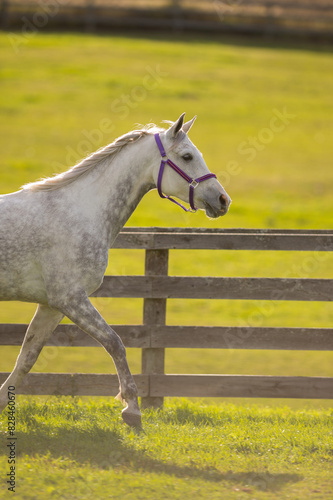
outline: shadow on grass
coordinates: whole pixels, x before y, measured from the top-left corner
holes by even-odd
[[[80,465],[89,465],[103,469],[118,468],[123,470],[148,473],[163,474],[180,478],[199,478],[205,481],[214,482],[228,482],[246,491],[250,488],[267,491],[276,491],[291,483],[296,483],[302,479],[301,475],[286,473],[272,474],[266,471],[260,472],[256,471],[242,472],[222,472],[213,467],[183,466],[149,457],[143,450],[137,450],[130,446],[126,446],[119,431],[107,429],[100,429],[91,433],[74,429],[59,429],[54,435],[50,435],[46,432],[40,431],[27,434],[17,433],[18,450],[19,454],[32,456],[43,454],[49,454],[53,459],[65,457],[75,461]]]

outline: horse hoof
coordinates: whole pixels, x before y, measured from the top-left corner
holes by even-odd
[[[135,413],[130,413],[123,410],[122,415],[123,421],[128,425],[135,428],[140,429],[142,428],[141,414]]]

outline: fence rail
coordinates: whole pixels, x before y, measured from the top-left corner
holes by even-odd
[[[185,30],[228,33],[257,34],[286,34],[332,38],[333,18],[332,0],[317,0],[313,2],[306,0],[250,0],[245,2],[238,0],[140,0],[140,2],[129,0],[121,2],[113,0],[0,0],[0,26],[7,29],[23,29],[25,36],[42,29],[67,28],[83,28],[89,31],[101,29],[151,29],[181,31]]]
[[[332,378],[328,377],[263,376],[251,375],[168,375],[158,374],[150,375],[138,374],[133,376],[138,388],[138,393],[144,400],[149,398],[149,404],[144,404],[145,407],[152,405],[159,406],[164,397],[220,397],[224,398],[233,397],[313,399],[333,399]],[[117,375],[97,374],[75,374],[61,373],[57,374],[49,373],[42,374],[38,373],[30,373],[26,377],[17,393],[27,395],[49,395],[92,396],[116,396],[120,390]],[[4,382],[8,374],[0,373],[0,385]]]
[[[173,299],[179,298],[188,299],[218,299],[259,300],[290,300],[313,301],[332,301],[333,280],[327,279],[310,279],[248,278],[226,278],[170,276],[156,275],[154,276],[111,276],[105,277],[103,285],[91,296],[98,297],[117,297]]]
[[[137,348],[184,348],[237,349],[288,350],[294,350],[329,351],[333,350],[333,328],[307,328],[267,327],[229,327],[207,326],[133,325],[110,325],[122,339],[126,347]],[[58,326],[51,338],[45,346],[90,347],[99,347],[99,343],[80,330],[77,326],[69,324],[63,324]],[[21,346],[27,328],[26,324],[0,324],[0,345],[6,345]]]
[[[200,250],[253,250],[304,251],[324,252],[333,251],[333,231],[255,230],[223,230],[168,228],[125,228],[117,238],[114,248],[145,249],[145,276],[107,276],[94,297],[143,297],[143,325],[117,325],[113,327],[121,337],[126,347],[142,348],[142,373],[134,376],[144,406],[161,406],[164,396],[308,398],[333,398],[333,377],[310,377],[234,375],[176,375],[164,373],[165,348],[258,349],[291,350],[333,350],[333,328],[238,327],[198,326],[176,326],[166,325],[166,306],[168,298],[184,298],[266,300],[331,301],[333,296],[333,279],[287,278],[225,278],[168,276],[168,262],[169,250],[185,249]],[[18,393],[27,394],[116,395],[118,390],[117,375],[32,373],[27,376]],[[74,325],[63,324],[58,326],[47,345],[92,347],[100,345]],[[0,324],[0,345],[21,345],[28,325],[19,324]],[[8,374],[0,373],[0,384]]]

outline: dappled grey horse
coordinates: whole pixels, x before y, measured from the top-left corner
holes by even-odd
[[[122,415],[124,421],[131,426],[141,426],[141,416],[137,395],[137,389],[127,364],[125,348],[120,338],[110,327],[91,303],[88,297],[100,287],[108,262],[108,251],[120,231],[142,198],[149,190],[157,188],[160,195],[177,203],[170,194],[190,203],[190,211],[204,209],[209,217],[215,218],[227,213],[230,199],[214,174],[209,172],[201,154],[188,138],[187,134],[195,118],[184,124],[184,114],[166,130],[151,125],[125,134],[104,148],[94,153],[64,173],[24,186],[20,191],[0,197],[0,300],[8,301],[12,300],[38,303],[37,310],[27,330],[22,347],[12,372],[0,389],[0,411],[6,407],[8,386],[17,387],[35,363],[42,348],[64,316],[68,318],[102,345],[113,358],[118,374],[120,389],[119,395],[125,406]]]

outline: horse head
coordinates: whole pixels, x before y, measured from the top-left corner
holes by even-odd
[[[191,141],[187,135],[196,118],[184,123],[184,119],[185,113],[183,113],[176,122],[172,123],[169,129],[164,132],[155,135],[156,143],[162,158],[159,170],[154,170],[154,176],[157,188],[161,197],[167,198],[181,206],[184,210],[190,211],[169,196],[175,196],[185,202],[190,203],[191,211],[195,211],[199,209],[205,210],[207,217],[216,218],[227,213],[231,202],[230,198],[214,174],[210,173],[201,153]]]

